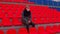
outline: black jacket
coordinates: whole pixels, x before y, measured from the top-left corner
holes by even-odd
[[[26,8],[23,12],[23,16],[26,17],[30,17],[31,19],[31,11],[27,11]]]

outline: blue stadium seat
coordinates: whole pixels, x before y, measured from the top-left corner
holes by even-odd
[[[49,6],[52,6],[53,4],[53,2],[49,1]]]
[[[35,0],[28,0],[31,2],[35,2]]]
[[[60,11],[60,8],[55,8],[59,11]]]
[[[54,6],[58,6],[58,3],[57,2],[53,2]]]
[[[60,6],[60,2],[58,2],[58,6]]]
[[[29,2],[35,2],[33,3],[43,5],[41,4],[45,5],[54,6],[60,6],[60,3],[59,5],[60,2],[57,2],[48,0],[29,0]]]
[[[37,0],[39,1],[35,0],[37,1],[34,3],[38,4],[42,4],[42,0]]]
[[[55,9],[60,12],[60,8],[50,7],[48,8]]]
[[[49,2],[45,0],[43,1],[43,5],[48,5]]]

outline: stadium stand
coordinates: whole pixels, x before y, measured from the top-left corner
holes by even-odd
[[[51,6],[49,5],[54,6],[59,6],[60,4],[59,5],[60,2],[56,2],[51,0],[29,0],[29,2],[33,2],[37,4],[46,5],[48,5]]]
[[[60,22],[58,21],[59,19],[58,20],[59,16],[57,15],[60,15],[58,11],[55,9],[50,9],[47,5],[46,7],[42,6],[33,6],[31,7],[32,17],[32,21],[35,21],[35,23],[51,23],[52,21],[52,23],[56,22]],[[33,8],[32,9],[32,7],[33,7]],[[36,12],[37,11],[39,12]]]
[[[60,7],[60,2],[53,1],[47,0],[0,0],[0,2],[2,2],[0,5],[0,34],[49,34],[53,34],[60,33],[60,11],[59,13],[60,10],[59,5]],[[18,27],[18,26],[22,26],[23,25],[21,21],[22,15],[22,13],[24,9],[26,6],[27,5],[23,5],[19,4],[18,3],[22,3],[22,2],[27,4],[31,4],[29,3],[33,4],[37,4],[37,5],[37,6],[33,6],[34,5],[30,6],[30,10],[32,15],[32,22],[36,24],[37,25],[41,25],[37,27],[37,29],[34,27],[30,27],[29,29],[29,33],[28,32],[26,28],[22,27]],[[18,4],[3,4],[5,2],[7,2],[16,3]],[[49,7],[49,6],[53,6],[54,7]],[[39,7],[38,5],[42,5],[40,6]],[[43,5],[44,5],[44,6],[43,7]],[[46,25],[43,25],[44,24]],[[49,24],[50,24],[50,25],[49,26]],[[53,24],[53,25],[52,26],[52,24]],[[55,24],[55,25],[54,26],[54,24]],[[44,26],[41,26],[42,25]],[[4,28],[4,26],[5,26],[5,27]],[[7,27],[9,28],[6,28]],[[16,28],[17,27],[19,28]],[[5,30],[7,31],[4,31]],[[5,33],[5,32],[6,32],[7,33]]]
[[[15,4],[0,4],[0,5],[2,9],[0,9],[0,18],[2,19],[2,23],[3,25],[7,25],[8,26],[13,24],[14,25],[21,25],[22,24],[21,21],[22,13],[25,7],[26,6]],[[43,7],[45,6],[30,6],[30,8],[32,15],[32,21],[36,24],[49,23],[60,22],[60,16],[58,15],[60,15],[59,11],[55,10],[57,9],[52,9],[47,6]],[[12,21],[10,23],[10,18]],[[37,11],[37,12],[36,13],[36,11]],[[2,15],[1,16],[1,14],[2,14]],[[20,20],[20,21],[19,22],[19,20]]]

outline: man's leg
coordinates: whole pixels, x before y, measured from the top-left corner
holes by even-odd
[[[23,24],[26,28],[29,33],[29,24],[23,23]],[[25,22],[24,20],[23,22]]]
[[[35,24],[31,22],[31,23],[28,24],[31,25],[33,26],[31,27],[35,27]]]
[[[29,25],[26,18],[25,17],[22,21],[28,32],[29,32]]]
[[[26,28],[29,33],[29,25],[26,25]]]

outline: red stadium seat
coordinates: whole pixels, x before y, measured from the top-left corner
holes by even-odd
[[[52,26],[53,30],[56,32],[60,32],[59,25],[56,25]]]
[[[14,15],[12,12],[13,11],[11,11],[6,14],[8,14],[8,18],[9,16],[10,18],[15,16]]]
[[[55,32],[51,26],[46,26],[46,31],[51,34],[55,33]]]
[[[29,0],[1,0],[0,2],[27,2]]]
[[[27,2],[29,0],[14,0],[14,2]]]
[[[60,32],[60,26],[58,25],[54,25],[51,27],[52,26],[47,26],[46,29],[47,32],[51,34],[55,34],[59,32]]]
[[[38,33],[41,34],[49,34],[47,31],[46,32],[43,26],[39,26],[41,27],[38,27]]]
[[[56,17],[57,15],[57,22],[60,22],[60,12],[59,11],[56,11],[57,13]]]
[[[0,21],[0,26],[2,26],[1,22]]]
[[[26,2],[26,4],[34,4],[34,2]]]
[[[3,2],[12,2],[12,0],[2,0],[4,1],[0,1]]]
[[[40,18],[38,8],[40,6],[31,6],[30,8],[32,15],[32,21],[35,23],[40,23],[40,20],[39,22]],[[36,11],[37,11],[37,12],[36,13]],[[39,18],[39,19],[38,20],[38,18]]]
[[[59,18],[58,14],[59,15],[58,11],[55,9],[51,9],[52,11],[52,18],[49,18],[49,22],[54,22],[52,23],[60,22]],[[49,9],[50,9],[50,8],[49,7]],[[50,12],[51,12],[51,11],[50,10]]]
[[[53,9],[50,9],[47,5],[46,7],[42,6],[31,6],[30,9],[31,9],[32,17],[32,21],[36,23],[36,24],[43,23],[53,23],[60,22],[58,15],[57,17],[58,13],[57,10]]]
[[[1,13],[2,13],[1,17],[6,17],[6,13],[7,14],[9,18],[10,15],[10,18],[13,14],[12,13],[13,10],[11,10],[12,6],[10,6],[14,4],[9,5],[7,4],[1,4],[1,8],[3,9],[0,9]]]
[[[28,4],[34,4],[34,2],[28,2],[28,0],[1,0],[0,2],[22,2]]]
[[[2,20],[2,25],[5,26],[11,26],[13,24],[11,23],[9,18],[4,17]]]
[[[19,5],[21,6],[17,8],[17,12],[15,13],[16,15],[16,17],[22,17],[22,12],[23,12],[25,8],[25,4],[23,7],[23,5]]]
[[[36,28],[32,27],[29,29],[30,34],[38,34],[38,30],[37,32]]]
[[[59,19],[60,15],[60,12],[57,11],[57,16]]]
[[[56,18],[55,14],[57,14],[55,10],[54,12],[54,10],[49,8],[48,12],[49,10],[48,14],[48,18],[49,16],[48,21],[50,23],[55,23],[56,22]]]
[[[18,30],[18,34],[28,34],[27,29],[25,28],[21,28]]]
[[[0,18],[3,18],[4,14],[0,8]]]
[[[1,8],[0,11],[0,26],[2,26],[2,20],[4,13],[3,15]]]
[[[4,34],[4,31],[2,30],[0,30],[0,34]]]
[[[58,19],[57,14],[58,16],[57,10],[53,9],[54,13],[53,14],[54,17],[53,20],[54,18],[53,22],[58,22],[57,19],[58,21],[57,17]]]
[[[6,32],[6,34],[16,34],[16,30],[14,29],[8,29]]]
[[[15,4],[17,5],[11,4],[7,5],[9,4],[1,4],[2,8],[1,10],[0,8],[1,13],[0,11],[0,18],[2,18],[2,23],[4,26],[8,26],[11,25],[10,21],[9,20],[11,17],[13,21],[12,22],[13,25],[21,25],[21,20],[19,23],[18,17],[20,19],[22,17],[22,13],[25,7],[26,6]]]
[[[2,18],[0,18],[0,26],[2,26]]]
[[[58,25],[58,29],[57,32],[60,32],[60,25]]]
[[[13,20],[12,24],[15,25],[20,25],[18,26],[22,25],[21,18],[13,18]]]
[[[48,6],[44,7],[43,6],[32,6],[30,8],[31,9],[31,13],[32,13],[32,21],[35,22],[36,24],[39,24],[39,23],[48,23],[49,21],[48,21],[50,17],[49,17],[49,14],[50,16],[52,15],[53,16],[52,14],[50,15],[50,13],[52,13],[52,11],[51,12],[49,11],[50,9],[48,9]],[[48,11],[49,11],[49,12]]]

